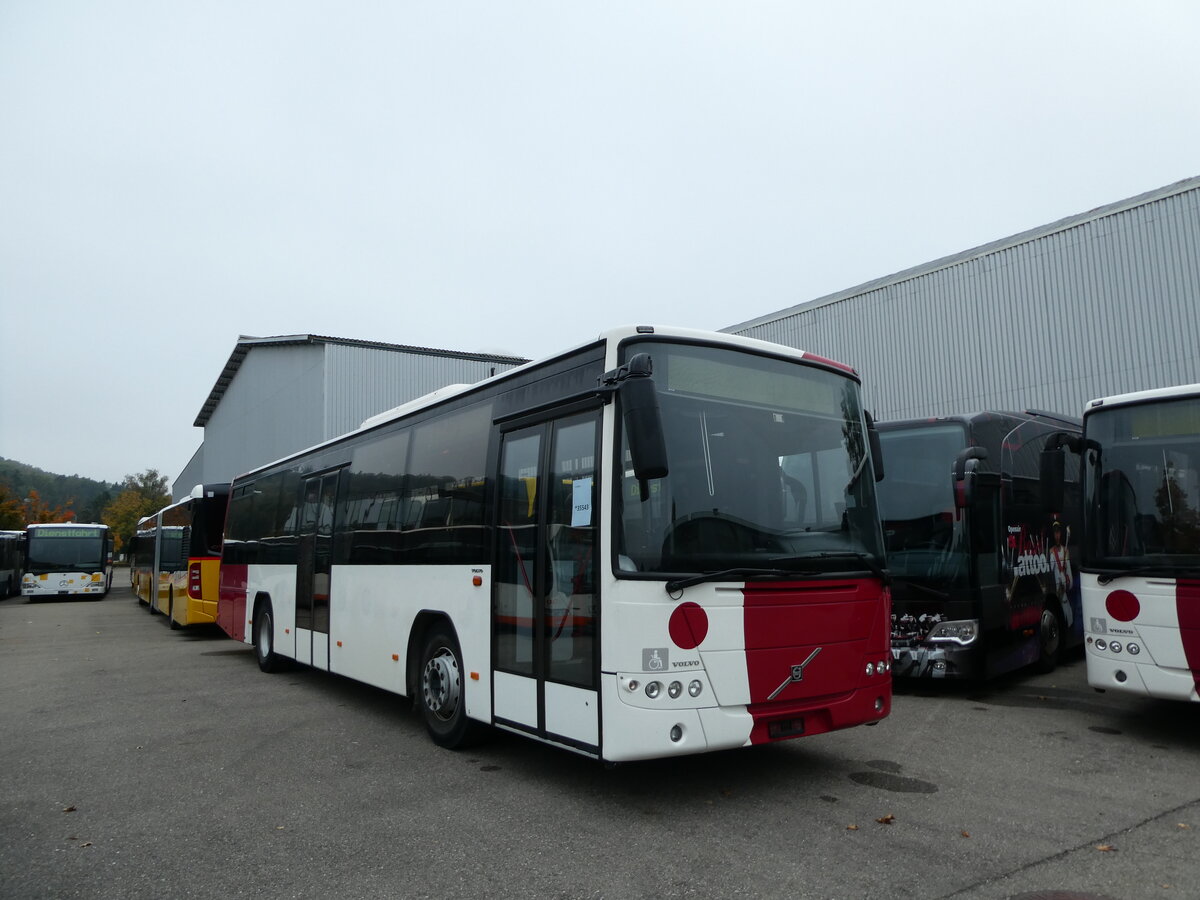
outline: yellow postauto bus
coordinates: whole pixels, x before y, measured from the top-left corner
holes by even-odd
[[[159,511],[139,523],[131,567],[133,586],[140,602],[145,603],[152,614],[165,614],[172,629],[216,622],[222,536],[229,493],[229,484],[196,485],[188,497]]]

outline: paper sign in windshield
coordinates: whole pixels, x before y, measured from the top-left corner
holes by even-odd
[[[574,480],[572,484],[572,512],[571,527],[583,527],[592,525],[592,487],[593,479],[589,477]]]

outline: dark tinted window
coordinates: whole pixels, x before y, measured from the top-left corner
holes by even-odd
[[[338,560],[355,563],[484,563],[488,557],[483,513],[487,498],[486,462],[492,405],[482,404],[378,437],[356,449],[340,513]]]

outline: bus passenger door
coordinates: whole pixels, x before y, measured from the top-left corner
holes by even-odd
[[[595,575],[599,553],[597,467],[598,412],[590,412],[504,433],[501,447],[496,561],[493,602],[493,630],[495,645],[494,714],[498,723],[579,748],[595,750],[599,745],[598,664],[599,606]]]
[[[329,665],[329,595],[334,507],[337,493],[338,471],[305,478],[298,544],[298,559],[296,580],[296,660],[326,670]]]

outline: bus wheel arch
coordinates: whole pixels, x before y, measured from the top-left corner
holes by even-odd
[[[275,651],[273,606],[269,594],[259,593],[254,602],[252,620],[252,641],[258,666],[264,672],[275,672],[282,667],[282,660]]]
[[[173,588],[169,588],[168,599],[168,606],[167,613],[168,623],[171,630],[180,630],[180,625],[176,620],[174,614],[174,601]]]
[[[467,716],[465,700],[465,675],[460,644],[453,626],[444,615],[424,614],[418,618],[418,625],[424,620],[425,627],[414,627],[412,635],[420,635],[418,659],[412,691],[414,708],[419,709],[431,739],[438,745],[450,749],[464,748],[477,741],[482,734],[482,725]]]

